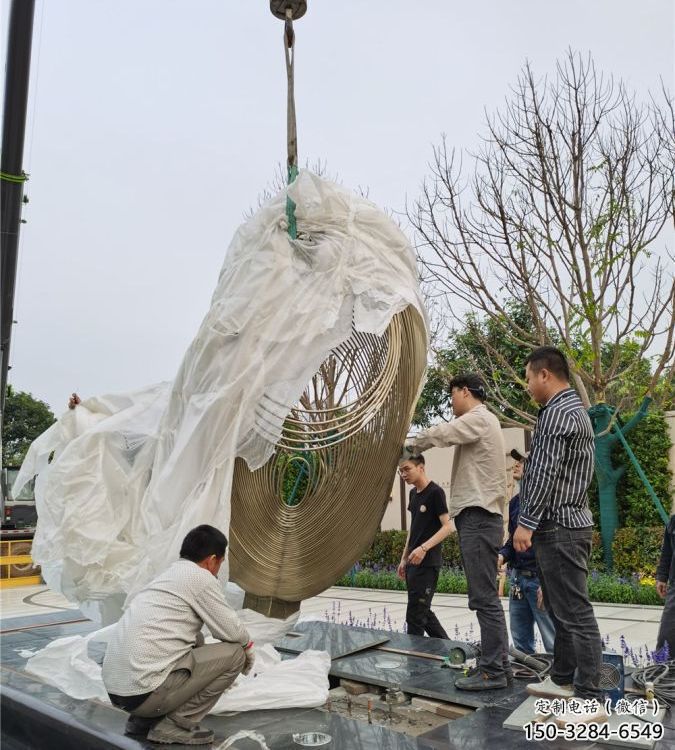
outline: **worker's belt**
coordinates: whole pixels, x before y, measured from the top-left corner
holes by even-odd
[[[535,571],[515,568],[513,571],[516,574],[521,575],[528,578],[537,578],[537,572]]]

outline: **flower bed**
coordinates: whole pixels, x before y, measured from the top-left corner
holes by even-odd
[[[626,577],[596,571],[592,571],[588,581],[590,599],[594,602],[663,606],[663,601],[656,592],[653,578],[641,578],[636,574]],[[395,566],[381,566],[376,563],[368,566],[362,566],[357,563],[353,570],[340,578],[335,585],[350,587],[405,591],[405,582],[397,577]],[[452,567],[443,569],[440,574],[437,589],[437,593],[460,594],[467,594],[466,577],[460,568]],[[509,583],[507,576],[504,591],[508,595]]]

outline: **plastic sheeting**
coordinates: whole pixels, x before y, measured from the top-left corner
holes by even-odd
[[[272,454],[287,413],[330,350],[349,338],[352,329],[382,335],[393,315],[412,305],[424,316],[412,249],[396,225],[369,201],[303,170],[294,183],[264,206],[236,232],[226,256],[210,308],[186,354],[172,384],[158,384],[130,394],[89,399],[65,415],[32,445],[15,486],[17,490],[37,472],[36,493],[38,524],[32,553],[50,587],[79,603],[100,602],[107,608],[103,621],[114,621],[127,595],[132,595],[175,559],[187,530],[206,522],[228,533],[232,474],[235,456],[243,456],[252,470],[264,464]],[[295,242],[288,237],[285,214],[287,192],[295,202],[300,236]],[[270,423],[270,403],[275,405],[276,422]],[[258,406],[266,405],[264,421],[259,417]],[[220,572],[226,580],[227,565]]]
[[[297,618],[297,613],[286,620],[272,620],[249,610],[243,610],[239,614],[256,643],[256,661],[250,675],[240,675],[230,689],[225,692],[213,709],[212,713],[242,712],[250,710],[321,706],[327,701],[329,687],[328,676],[331,660],[326,652],[306,651],[294,659],[283,661],[271,644],[291,629]],[[101,667],[88,654],[89,642],[107,642],[113,625],[84,636],[71,636],[56,640],[29,658],[26,665],[26,671],[74,698],[81,699],[94,699],[105,702],[110,702],[101,677]]]
[[[226,691],[215,706],[211,713],[241,712],[240,711],[302,707],[317,707],[323,705],[328,699],[329,686],[328,675],[331,663],[330,655],[323,651],[305,651],[293,659],[282,661],[279,654],[269,645],[257,650],[255,670],[247,676],[241,675],[230,690]]]

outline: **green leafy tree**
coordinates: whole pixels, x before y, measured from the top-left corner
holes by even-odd
[[[2,428],[3,460],[3,466],[20,466],[32,441],[52,425],[55,421],[54,415],[46,403],[35,398],[29,393],[14,390],[11,386],[7,386],[4,419]]]
[[[669,95],[643,103],[625,87],[597,71],[592,59],[569,52],[550,79],[541,78],[526,64],[503,109],[488,118],[486,136],[476,152],[460,159],[443,141],[434,151],[431,174],[409,216],[418,234],[418,253],[430,290],[461,323],[468,313],[489,320],[513,346],[533,347],[550,344],[561,346],[570,360],[574,384],[593,421],[596,434],[596,474],[600,503],[601,532],[608,564],[619,518],[615,494],[625,471],[611,460],[618,443],[645,415],[652,398],[670,398],[675,352],[675,281],[672,259],[663,248],[662,231],[673,220],[675,188],[675,112]],[[618,435],[617,413],[635,408],[634,393],[624,395],[621,390],[639,382],[647,398]],[[515,299],[529,312],[531,325],[524,326],[507,306]]]
[[[449,384],[453,376],[463,372],[479,372],[490,387],[492,397],[489,403],[503,423],[517,426],[533,423],[537,408],[526,391],[524,379],[525,360],[531,349],[518,343],[503,335],[503,327],[509,323],[503,316],[496,320],[470,313],[466,318],[463,328],[452,330],[445,346],[438,348],[435,353],[435,359],[429,368],[426,383],[414,414],[414,424],[425,428],[439,419],[448,419],[450,412],[450,393]],[[515,300],[506,304],[510,315],[525,328],[533,324],[528,310]]]

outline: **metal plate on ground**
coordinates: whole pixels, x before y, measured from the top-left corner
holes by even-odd
[[[323,622],[301,623],[302,629],[296,628],[274,645],[278,650],[294,653],[299,653],[309,650],[315,650],[326,651],[334,659],[357,653],[388,642],[389,636],[381,631],[377,632],[364,628],[358,628]]]
[[[612,714],[609,718],[609,731],[613,733],[609,739],[596,739],[595,743],[620,747],[650,750],[655,747],[657,741],[642,737],[635,739],[621,739],[616,733],[622,724],[644,724],[648,721],[654,723],[663,723],[666,712],[665,707],[654,717],[650,710],[641,722],[636,716]],[[528,696],[525,701],[507,717],[503,724],[504,728],[522,732],[524,727],[536,718],[535,705],[536,697]]]
[[[515,695],[520,694],[524,697],[526,682],[515,680],[512,686],[504,688],[479,691],[468,691],[455,688],[455,681],[464,676],[464,671],[437,667],[430,671],[423,674],[416,675],[401,683],[401,688],[404,692],[469,707],[478,708],[498,704]]]
[[[293,628],[293,633],[307,633],[320,627],[330,630],[337,628],[348,628],[353,631],[368,633],[375,637],[379,636],[387,639],[383,646],[385,650],[390,648],[404,651],[415,652],[410,655],[427,654],[444,658],[451,655],[454,649],[461,649],[466,654],[466,658],[473,658],[475,654],[473,647],[468,642],[455,640],[420,636],[380,629],[355,627],[320,621],[307,621],[296,624]]]
[[[331,666],[330,674],[333,676],[382,687],[398,687],[409,680],[440,670],[440,662],[429,659],[385,652],[377,650],[372,650],[365,653],[345,657],[334,661]]]

